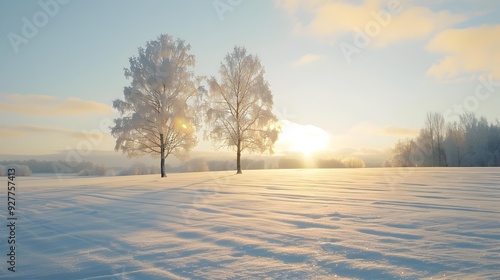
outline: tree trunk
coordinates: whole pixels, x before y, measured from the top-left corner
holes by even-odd
[[[165,156],[164,158],[165,148],[164,143],[163,134],[160,134],[160,147],[161,153],[160,158],[161,158],[160,162],[161,174],[161,178],[166,177],[165,164]]]
[[[438,155],[438,166],[441,167],[442,165],[442,154],[440,142],[440,137],[438,133],[437,139]]]
[[[240,141],[238,141],[237,150],[237,174],[242,174],[241,165],[241,145]]]
[[[165,165],[165,160],[162,156],[161,160],[160,165],[161,163],[161,176],[162,178],[164,177],[168,177],[166,176]]]

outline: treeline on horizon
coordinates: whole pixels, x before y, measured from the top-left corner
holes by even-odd
[[[111,176],[134,175],[159,174],[159,168],[154,166],[150,166],[140,162],[132,164],[129,168],[110,168],[103,164],[98,164],[88,161],[80,161],[82,162],[58,160],[57,161],[47,160],[38,160],[32,159],[30,160],[9,160],[0,162],[0,176],[4,176],[6,173],[8,168],[16,168],[16,176],[29,176],[33,173],[42,174],[70,174],[84,176]]]
[[[496,167],[500,166],[500,122],[497,118],[495,123],[489,123],[485,117],[478,118],[474,113],[464,113],[457,116],[453,121],[446,121],[442,114],[433,112],[429,112],[425,119],[425,126],[420,131],[418,137],[400,140],[396,143],[393,149],[394,157],[386,162],[384,166],[403,167],[421,166],[426,167]]]
[[[153,165],[149,165],[139,162],[133,164],[127,168],[122,168],[108,167],[102,164],[98,164],[88,161],[76,162],[60,161],[42,161],[33,159],[20,161],[18,160],[4,161],[0,162],[0,176],[4,176],[7,172],[7,168],[16,168],[16,174],[19,176],[29,176],[33,173],[44,174],[69,174],[83,176],[116,176],[137,175],[160,174],[160,170],[159,166]],[[241,162],[242,167],[249,170],[270,169],[293,169],[317,167],[318,168],[362,168],[366,166],[363,160],[354,156],[323,158],[313,160],[313,163],[308,162],[301,157],[288,156],[267,160],[261,159],[242,159]],[[193,172],[223,171],[234,170],[236,164],[235,160],[207,160],[203,158],[193,158],[178,166],[166,166],[167,170],[172,173]]]

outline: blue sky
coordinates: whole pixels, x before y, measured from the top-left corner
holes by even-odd
[[[135,55],[138,47],[164,33],[180,38],[191,44],[197,63],[195,71],[199,75],[216,76],[221,59],[236,45],[245,46],[249,52],[259,55],[274,94],[275,112],[279,118],[293,123],[297,133],[315,133],[320,129],[330,137],[324,149],[333,150],[344,148],[379,149],[390,148],[398,138],[413,137],[423,125],[426,112],[431,111],[445,113],[469,102],[464,110],[485,116],[491,121],[500,117],[500,87],[494,82],[500,80],[500,4],[494,0],[422,1],[397,1],[285,0],[127,1],[40,0],[36,1],[0,1],[0,154],[48,154],[75,147],[85,138],[83,131],[99,130],[101,121],[118,117],[111,108],[112,100],[122,97],[122,90],[128,83],[123,74],[123,68],[128,66],[128,58]],[[91,148],[97,150],[113,150],[114,140],[105,132],[105,137]],[[355,38],[369,27],[374,28],[366,46],[356,45]],[[33,25],[37,19],[40,26],[28,39],[22,32],[27,19]],[[357,52],[348,57],[341,49],[347,45],[357,48]],[[377,23],[375,15],[387,15],[388,11],[391,19]],[[202,141],[197,150],[211,150],[211,145]],[[25,39],[24,43],[12,43],[13,34]],[[51,16],[42,8],[46,3],[54,12]],[[491,80],[489,87],[483,86],[480,77]],[[387,5],[397,5],[397,13],[389,10]],[[476,89],[482,86],[483,95],[475,96]]]

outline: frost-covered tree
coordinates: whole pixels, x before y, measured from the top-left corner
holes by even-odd
[[[445,151],[447,155],[448,162],[448,166],[463,166],[464,160],[467,155],[465,148],[465,131],[461,124],[456,121],[448,124],[447,131],[444,143]]]
[[[437,113],[428,113],[425,123],[426,127],[421,129],[420,133],[416,139],[408,139],[404,141],[398,141],[393,150],[394,156],[391,163],[394,166],[411,166],[415,165],[422,166],[469,166],[500,166],[500,121],[489,124],[487,119],[483,117],[478,118],[474,113],[464,113],[459,116],[460,120],[458,122],[446,123],[443,117]]]
[[[495,124],[491,124],[490,126],[490,130],[488,136],[488,149],[491,153],[492,154],[491,158],[488,163],[489,166],[500,166],[500,122],[497,118],[496,122],[496,126]]]
[[[414,140],[410,139],[407,139],[403,140],[399,140],[395,145],[393,149],[393,151],[394,155],[392,159],[391,166],[398,167],[410,167],[415,165],[415,163],[411,157],[413,152],[417,149],[417,145]]]
[[[343,158],[342,161],[346,168],[365,168],[366,165],[364,161],[360,158],[352,156],[348,156],[350,157]]]
[[[414,140],[415,144],[414,155],[415,156],[411,157],[412,165],[423,166],[433,166],[433,146],[431,138],[427,129],[422,128],[418,136]]]
[[[156,40],[147,42],[145,48],[141,47],[137,50],[139,55],[129,58],[130,67],[124,69],[126,78],[131,80],[131,84],[123,89],[124,99],[118,99],[113,102],[113,107],[119,111],[121,117],[114,120],[114,125],[111,132],[116,139],[115,150],[120,150],[130,157],[148,154],[160,157],[161,177],[165,177],[165,159],[171,154],[179,158],[186,158],[188,153],[197,143],[195,129],[198,123],[196,108],[198,97],[200,79],[194,75],[195,57],[189,53],[190,45],[179,39],[175,40],[170,36],[161,34]]]
[[[206,124],[205,139],[221,144],[219,147],[233,147],[236,151],[237,174],[241,174],[241,153],[246,150],[254,152],[264,152],[268,150],[272,153],[272,148],[278,137],[279,129],[277,125],[278,118],[272,113],[273,105],[273,97],[268,83],[264,78],[264,69],[258,57],[247,53],[245,47],[234,47],[233,52],[226,55],[225,60],[221,63],[219,72],[220,79],[213,77],[208,80],[209,90],[205,104],[207,114]]]
[[[490,151],[488,151],[488,144],[489,126],[488,122],[486,118],[482,117],[478,119],[475,114],[471,113],[465,113],[460,116],[460,120],[462,124],[465,129],[465,142],[466,150],[468,154],[467,161],[467,166],[487,166],[489,159],[491,156]]]

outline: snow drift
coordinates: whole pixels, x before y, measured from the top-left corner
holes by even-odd
[[[273,279],[418,279],[491,279],[499,276],[500,244],[500,169],[496,168],[428,168],[402,170],[394,169],[347,169],[271,170],[247,171],[242,175],[235,175],[231,172],[215,172],[172,174],[162,180],[156,175],[91,178],[22,177],[17,179],[19,205],[18,214],[18,260],[16,273],[9,273],[3,268],[0,273],[0,279]],[[0,211],[0,218],[5,221],[6,211]],[[4,191],[0,198],[6,201]]]

